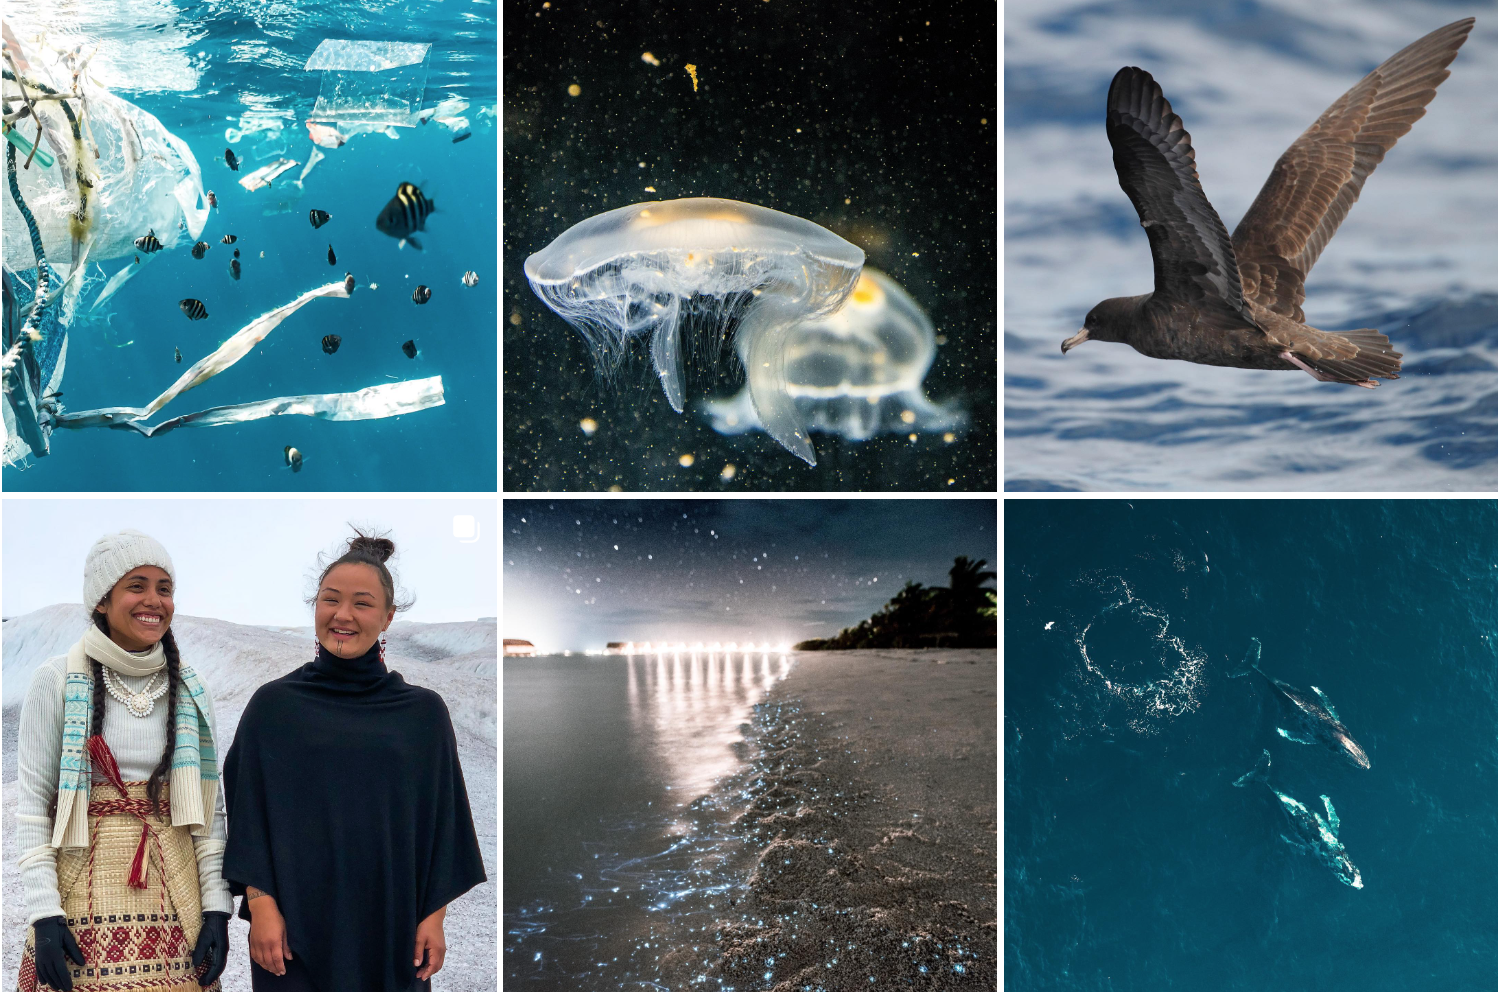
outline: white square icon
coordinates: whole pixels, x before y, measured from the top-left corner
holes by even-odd
[[[471,515],[462,514],[454,516],[452,520],[453,536],[461,542],[466,543],[473,543],[479,539],[479,529],[476,519]]]

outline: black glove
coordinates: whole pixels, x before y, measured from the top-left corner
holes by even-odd
[[[34,955],[37,978],[41,982],[61,992],[73,992],[73,982],[66,959],[71,959],[76,965],[85,965],[85,959],[67,926],[66,917],[59,916],[39,920],[34,923]]]
[[[208,987],[218,979],[224,970],[227,960],[229,913],[205,910],[202,914],[202,925],[191,960],[195,969],[207,962],[207,968],[198,980],[199,986]]]

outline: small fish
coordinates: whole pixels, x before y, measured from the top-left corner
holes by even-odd
[[[306,125],[309,133],[309,137],[316,145],[326,148],[337,148],[343,145],[346,140],[336,127],[315,123],[307,120]]]
[[[330,334],[323,337],[321,343],[322,349],[326,354],[333,355],[338,349],[341,342],[340,336],[334,334]]]
[[[263,249],[259,254],[259,257],[263,259],[265,257],[265,253]]]
[[[229,168],[233,171],[239,172],[240,161],[234,154],[231,149],[226,149],[225,156],[225,160]]]
[[[135,254],[134,258],[135,264],[140,264],[140,256]]]
[[[221,244],[232,245],[237,241],[237,236],[233,234],[226,234],[221,239]]]
[[[425,220],[435,209],[435,205],[420,189],[410,182],[401,182],[395,194],[383,209],[375,221],[378,230],[411,245],[421,251],[421,247],[412,236],[413,232],[424,230]]]
[[[472,131],[465,131],[452,138],[452,143],[459,143],[467,139],[472,136]]]
[[[191,250],[192,257],[197,260],[201,260],[210,247],[206,242],[200,241],[195,244]]]
[[[240,250],[236,248],[233,252],[233,257],[237,259],[240,257]]]
[[[218,209],[218,201],[216,195],[212,189],[206,192],[206,198],[209,205],[212,209]]]
[[[312,209],[309,213],[310,222],[313,228],[317,229],[329,222],[331,216],[328,212],[318,209]]]
[[[179,348],[174,347],[174,359],[175,363],[180,364],[182,363],[182,355]]]
[[[409,340],[402,344],[401,348],[403,352],[408,358],[413,359],[417,356],[417,349],[414,340]]]
[[[138,250],[143,253],[148,255],[159,251],[163,248],[162,244],[154,234],[154,229],[148,231],[148,234],[137,239],[133,243]]]
[[[329,266],[333,266],[337,264],[336,256],[331,244],[328,247],[327,258]]]
[[[374,290],[378,289],[378,283],[372,281],[369,285],[369,289]]]
[[[479,280],[477,274],[472,271],[466,271],[462,278],[463,285],[470,288],[476,286]]]
[[[284,458],[286,466],[290,467],[294,473],[300,472],[303,462],[303,455],[299,450],[291,446],[284,447]]]
[[[356,284],[355,280],[351,273],[346,273],[344,283],[346,294],[351,295],[354,291]]]
[[[418,285],[415,289],[412,295],[413,302],[418,305],[424,305],[431,299],[431,289],[425,285]]]
[[[179,307],[188,319],[194,321],[204,319],[209,315],[202,301],[191,298],[180,300]]]
[[[237,257],[230,262],[230,273],[233,279],[237,281],[241,278],[241,263]]]

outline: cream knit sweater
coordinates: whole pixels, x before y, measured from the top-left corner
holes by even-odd
[[[63,691],[67,658],[65,654],[45,661],[33,676],[21,714],[18,747],[18,802],[16,836],[28,922],[64,914],[57,885],[57,849],[49,846],[54,824],[49,812],[57,788],[61,755],[64,714]],[[149,717],[136,718],[112,695],[105,699],[104,736],[116,758],[124,781],[146,781],[161,759],[167,740],[168,713],[164,694]],[[233,904],[227,884],[222,877],[222,862],[227,834],[221,789],[209,836],[193,838],[198,867],[203,911],[233,912]],[[143,689],[150,677],[121,677],[123,684],[134,692]],[[218,731],[209,699],[210,719]],[[226,744],[216,739],[215,746],[222,750]]]

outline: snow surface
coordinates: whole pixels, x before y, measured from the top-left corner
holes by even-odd
[[[497,623],[493,619],[432,625],[403,621],[393,624],[387,639],[387,664],[412,684],[431,688],[443,697],[451,714],[488,881],[450,905],[444,926],[448,950],[445,966],[433,979],[434,992],[495,989],[498,880],[497,858],[498,810],[497,767]],[[4,976],[17,974],[26,926],[13,838],[16,807],[16,747],[20,710],[33,672],[47,659],[63,653],[80,637],[89,620],[80,604],[58,604],[0,622],[0,695],[4,704],[0,725],[0,817],[4,820],[2,953],[0,963]],[[176,615],[172,625],[183,657],[202,677],[213,697],[224,751],[232,739],[244,707],[256,688],[301,666],[314,655],[312,629],[247,626],[213,619]],[[249,992],[248,925],[236,918],[231,921],[232,955],[222,980],[224,992]]]

